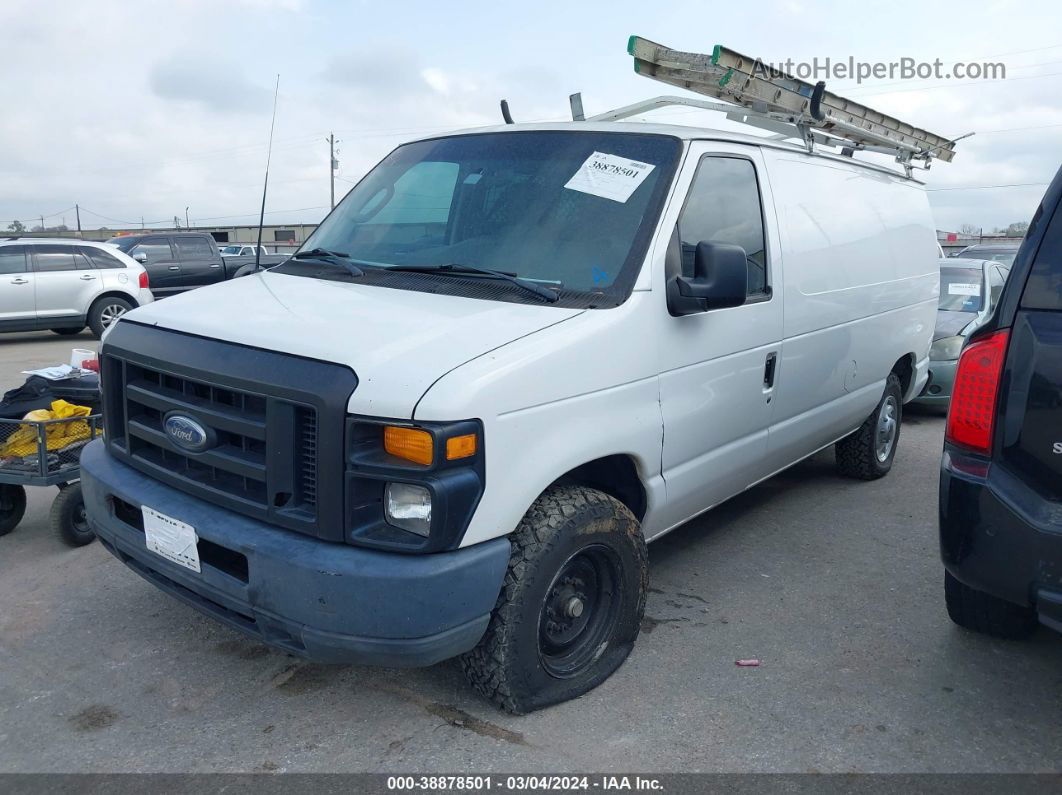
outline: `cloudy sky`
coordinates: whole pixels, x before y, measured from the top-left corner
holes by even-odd
[[[939,227],[951,230],[966,222],[986,229],[1028,219],[1062,159],[1062,8],[1055,0],[867,3],[764,0],[748,3],[603,0],[552,2],[255,0],[102,0],[48,3],[2,0],[0,10],[4,109],[0,118],[0,229],[13,221],[74,225],[74,203],[81,204],[83,228],[167,223],[188,213],[193,223],[247,223],[257,218],[275,74],[281,75],[267,221],[318,221],[328,208],[328,133],[340,138],[338,198],[383,154],[404,140],[447,129],[497,123],[499,98],[507,97],[518,120],[565,119],[569,92],[581,90],[589,114],[672,90],[634,75],[624,45],[632,32],[678,49],[708,53],[715,42],[773,62],[855,56],[859,60],[1002,61],[1008,66],[1004,81],[828,81],[828,88],[946,136],[977,132],[959,144],[957,158],[924,174]],[[650,119],[726,127],[715,115],[663,109]]]

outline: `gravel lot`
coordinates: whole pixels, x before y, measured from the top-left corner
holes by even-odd
[[[16,532],[0,539],[0,771],[402,771],[454,772],[697,771],[1062,771],[1062,638],[1042,628],[1030,642],[1001,642],[964,633],[945,615],[936,538],[936,490],[943,421],[939,416],[908,413],[894,470],[886,479],[865,485],[836,477],[828,450],[691,523],[651,546],[651,589],[641,637],[631,658],[604,686],[576,701],[524,717],[506,716],[471,694],[454,662],[419,671],[313,666],[256,644],[175,602],[123,567],[97,544],[71,551],[49,533],[46,516],[55,489],[32,489],[26,518]],[[0,387],[18,385],[20,369],[68,360],[70,347],[96,347],[87,333],[70,339],[42,333],[0,336]],[[735,659],[761,658],[760,668],[737,668]]]

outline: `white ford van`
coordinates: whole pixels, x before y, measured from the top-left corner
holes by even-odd
[[[425,139],[397,147],[351,191],[289,262],[264,273],[184,294],[131,312],[109,332],[102,350],[106,438],[83,451],[82,474],[89,521],[106,547],[137,573],[188,604],[275,647],[313,660],[418,666],[460,655],[472,686],[507,710],[524,712],[584,693],[618,669],[638,635],[649,576],[646,543],[830,444],[841,473],[866,480],[886,475],[896,455],[903,404],[923,389],[937,302],[936,237],[926,197],[918,183],[884,169],[763,137],[671,126],[584,122],[499,127]]]

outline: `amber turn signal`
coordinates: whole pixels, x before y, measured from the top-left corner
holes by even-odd
[[[423,430],[405,427],[385,426],[384,431],[384,445],[385,451],[392,455],[421,465],[430,466],[433,461],[433,440],[431,434]]]
[[[456,460],[470,457],[476,455],[477,443],[477,439],[476,434],[468,434],[449,438],[446,443],[446,460]]]

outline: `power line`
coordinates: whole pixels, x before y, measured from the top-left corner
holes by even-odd
[[[893,93],[905,93],[932,90],[942,88],[960,88],[1002,83],[1010,83],[1019,81],[1040,79],[1062,75],[1062,72],[1048,73],[1047,74],[1013,78],[1005,78],[993,80],[974,80],[963,83],[942,83],[929,86],[873,92],[861,96],[878,96]]]
[[[976,190],[1006,188],[1025,187],[1041,187],[1050,183],[1045,182],[1040,182],[1036,183],[1022,183],[1008,184],[965,186],[944,187],[936,188],[927,188],[925,192],[952,191],[957,191]]]
[[[1062,123],[1055,123],[1053,124],[1037,125],[1033,126],[1009,128],[992,130],[976,131],[976,135],[984,135],[1022,131],[1027,131],[1051,128],[1062,127]]]

